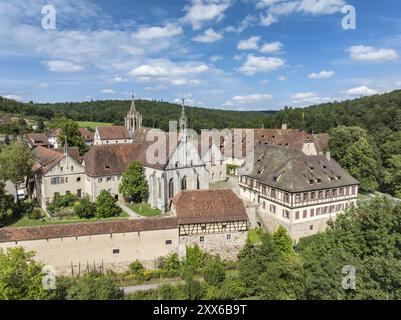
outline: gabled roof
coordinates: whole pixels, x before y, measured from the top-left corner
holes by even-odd
[[[232,190],[193,190],[191,191],[182,191],[173,198],[173,202],[175,213],[178,219],[178,224],[187,224],[202,223],[219,222],[242,221],[248,219],[243,201],[235,195]]]
[[[57,128],[50,130],[50,131],[48,135],[48,137],[53,137],[57,138],[59,134],[59,132],[60,134],[62,130],[58,128]]]
[[[312,143],[315,145],[317,153],[322,153],[328,148],[329,134],[309,134],[302,130],[284,129],[242,129],[240,128],[231,130],[232,138],[236,144],[237,141],[242,144],[242,152],[245,156],[247,142],[250,142],[248,137],[246,135],[246,130],[254,130],[254,140],[253,142],[255,146],[268,145],[273,145],[280,146],[302,150],[305,143]],[[234,150],[233,146],[231,150]]]
[[[94,138],[94,134],[91,132],[86,128],[79,128],[79,131],[84,140],[86,141],[90,140],[91,142]]]
[[[126,139],[130,139],[128,131],[126,127],[124,126],[98,126],[96,129],[99,134],[100,139],[103,140],[111,140],[118,139],[116,140]]]
[[[33,167],[33,170],[38,173],[47,173],[64,158],[64,149],[51,149],[39,146],[32,150],[32,153],[35,163]],[[79,149],[76,147],[69,147],[68,150],[68,155],[73,159],[79,163]]]
[[[33,147],[42,146],[49,146],[49,144],[47,136],[45,133],[30,133],[25,135],[28,143]]]
[[[260,182],[269,186],[292,192],[299,192],[316,190],[334,188],[358,184],[359,182],[355,179],[334,160],[323,155],[311,156],[306,155],[301,151],[295,149],[276,146],[255,146],[254,166],[253,171],[249,176],[260,180]]]

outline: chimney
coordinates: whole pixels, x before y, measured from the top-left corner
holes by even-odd
[[[326,152],[326,157],[327,161],[330,161],[331,159],[331,152],[327,151],[329,152]]]
[[[287,130],[288,128],[287,123],[283,123],[282,126],[282,130]]]

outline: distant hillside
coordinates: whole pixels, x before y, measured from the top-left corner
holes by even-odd
[[[48,119],[58,116],[64,116],[72,119],[76,121],[84,121],[105,122],[117,124],[122,124],[131,102],[128,100],[124,101],[120,100],[102,100],[86,102],[72,102],[48,104],[22,103],[6,99],[0,97],[0,112],[12,114],[19,114],[31,116],[40,116]],[[189,126],[198,131],[202,129],[241,127],[247,128],[264,126],[269,127],[272,120],[272,116],[277,112],[271,111],[258,112],[248,111],[233,111],[212,109],[193,107],[186,107],[186,113],[189,120]],[[137,109],[143,114],[143,124],[146,126],[160,128],[164,130],[168,130],[168,124],[169,120],[178,120],[181,112],[181,107],[177,104],[160,101],[136,100]]]
[[[322,132],[326,132],[330,129],[340,125],[351,126],[359,126],[366,129],[371,133],[378,132],[383,132],[386,128],[394,131],[399,130],[397,120],[401,121],[401,90],[397,90],[389,93],[360,98],[359,99],[336,102],[317,105],[304,108],[286,108],[275,115],[274,123],[285,121],[293,128],[303,128],[303,118],[302,114],[304,113],[304,127],[307,131]]]

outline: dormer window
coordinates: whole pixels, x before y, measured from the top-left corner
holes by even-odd
[[[319,185],[321,183],[321,179],[319,178],[317,178],[316,181]]]
[[[276,182],[278,181],[278,177],[273,177],[273,181]]]
[[[110,165],[106,165],[103,167],[107,170],[111,169],[110,168]]]
[[[308,179],[309,184],[312,185],[314,184],[314,181],[312,179]]]
[[[273,139],[277,138],[275,137],[277,136],[272,136]]]

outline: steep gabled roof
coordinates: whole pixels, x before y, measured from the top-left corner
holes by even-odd
[[[42,146],[49,146],[49,144],[47,136],[45,133],[30,133],[25,135],[28,143],[33,147]]]
[[[51,149],[39,146],[32,150],[32,153],[35,163],[33,167],[33,170],[38,173],[44,173],[48,172],[64,158],[64,149]],[[73,159],[79,163],[79,149],[76,147],[69,147],[68,150],[68,155]]]
[[[94,134],[91,132],[86,128],[80,128],[78,129],[81,135],[85,141],[92,141],[94,138]]]
[[[260,180],[260,182],[269,186],[292,192],[299,192],[316,190],[334,188],[358,184],[359,182],[355,179],[334,160],[323,155],[311,156],[306,155],[301,151],[295,149],[276,146],[255,146],[254,170],[249,176]]]
[[[116,140],[126,139],[130,139],[128,131],[126,127],[124,126],[98,126],[96,129],[99,134],[101,140],[111,140],[118,139]]]
[[[235,195],[232,190],[193,190],[191,191],[182,191],[173,198],[173,202],[175,213],[178,219],[178,224],[208,223],[213,222],[222,222],[239,221],[248,220],[243,201]]]

